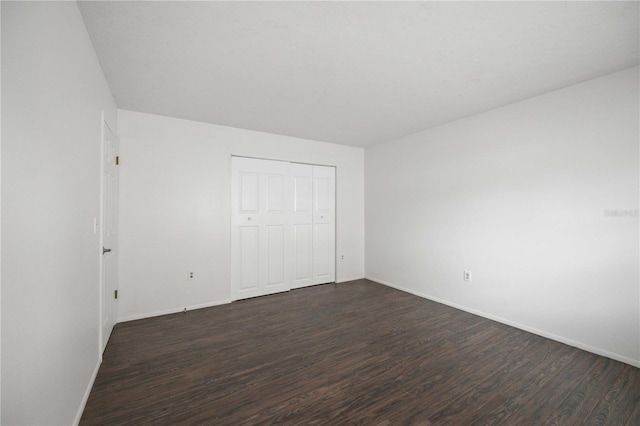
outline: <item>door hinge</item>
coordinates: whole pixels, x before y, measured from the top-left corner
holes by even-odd
[[[118,290],[114,290],[114,298],[117,299],[118,299]]]
[[[118,165],[119,165],[119,156],[116,156],[115,159],[115,164]]]

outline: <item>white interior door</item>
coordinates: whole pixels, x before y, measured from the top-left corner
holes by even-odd
[[[290,259],[290,174],[288,162],[232,157],[232,299],[236,300],[289,290],[291,286]]]
[[[292,190],[293,194],[292,233],[292,245],[293,267],[292,288],[298,288],[313,285],[313,243],[313,166],[306,164],[291,163]]]
[[[319,166],[313,166],[313,284],[321,284],[335,281],[335,167]]]
[[[117,165],[118,159],[119,142],[117,137],[105,122],[103,126],[102,163],[102,200],[101,225],[100,229],[101,235],[101,316],[102,323],[101,332],[101,351],[104,351],[114,326],[117,320],[117,287],[118,283],[117,270],[117,255],[115,251],[117,244],[117,233],[118,225],[117,221],[118,197],[118,169]]]

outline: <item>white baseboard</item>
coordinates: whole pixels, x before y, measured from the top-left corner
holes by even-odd
[[[75,426],[79,425],[82,415],[89,397],[100,367],[101,365],[101,358],[98,356],[98,360],[86,389],[81,402],[75,418],[73,424]]]
[[[341,279],[336,281],[336,283],[342,283],[352,281],[360,280],[366,278],[362,276],[358,277],[348,278],[341,278]]]
[[[233,301],[230,299],[224,300],[201,304],[184,307],[173,308],[169,309],[142,314],[131,315],[120,318],[116,321],[119,323],[154,317],[159,316],[176,313],[184,312],[185,308],[188,311],[198,309],[216,306],[230,303]],[[360,277],[352,278],[341,279],[340,281],[336,281],[336,283],[340,283],[362,279],[365,277],[361,276]]]
[[[364,277],[367,279],[396,289],[411,294],[439,303],[476,315],[498,322],[565,344],[599,355],[607,357],[640,368],[640,361],[599,348],[570,339],[548,332],[484,312],[435,297],[398,285],[394,284],[372,277]]]
[[[179,308],[174,308],[142,314],[132,315],[121,318],[118,318],[118,323],[126,322],[136,320],[148,318],[181,312],[210,307],[231,303],[231,300],[223,300],[202,304],[195,305]]]

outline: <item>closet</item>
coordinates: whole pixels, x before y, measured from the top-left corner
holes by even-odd
[[[232,214],[231,233],[232,245],[231,298],[236,300],[280,292],[311,285],[335,281],[335,167],[323,166],[239,157],[232,157]]]

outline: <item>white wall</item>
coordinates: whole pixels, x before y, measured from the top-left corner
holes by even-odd
[[[119,321],[229,302],[230,296],[231,155],[235,155],[337,166],[337,254],[346,256],[337,266],[337,281],[345,281],[364,277],[364,149],[208,124],[119,110],[119,133],[121,140],[119,266]],[[188,270],[196,273],[193,281],[187,281]]]
[[[604,209],[638,209],[639,187],[639,122],[638,68],[633,68],[491,111],[367,149],[365,154],[366,246],[366,277],[633,364],[640,365],[640,318],[638,217],[605,217]],[[462,277],[465,269],[473,272],[473,283],[465,283]]]
[[[102,109],[106,108],[107,118],[115,127],[116,109],[75,2],[35,3],[2,1],[2,10],[2,288],[2,424],[71,424],[77,421],[99,362],[99,236],[93,234],[93,219],[100,213],[100,157]]]

